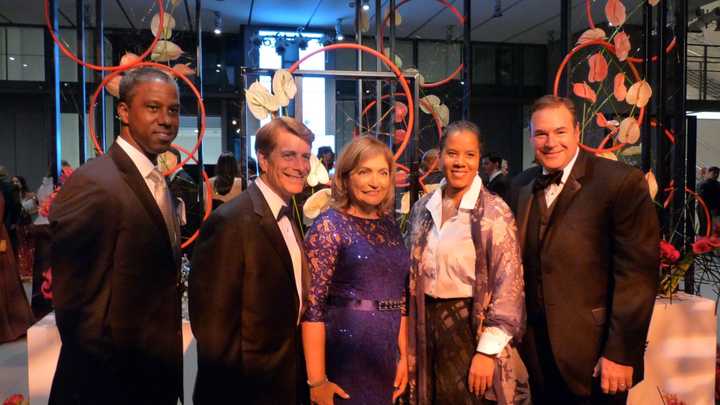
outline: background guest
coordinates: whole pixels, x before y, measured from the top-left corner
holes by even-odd
[[[698,193],[704,201],[710,213],[712,224],[717,223],[718,215],[720,215],[720,182],[718,182],[718,177],[720,174],[720,168],[714,166],[708,168],[705,172],[703,179],[698,186]],[[699,234],[704,235],[708,226],[706,218],[701,208],[697,207],[701,209],[698,212],[698,216],[700,224]]]
[[[305,244],[310,266],[311,278],[308,308],[303,318],[303,339],[312,402],[323,405],[332,404],[335,393],[344,398],[342,404],[391,404],[405,391],[407,380],[407,325],[405,293],[409,262],[398,227],[393,218],[394,194],[394,165],[390,149],[376,138],[358,137],[346,146],[340,154],[332,184],[332,207],[318,217],[306,235]]]
[[[507,175],[503,174],[502,167],[502,158],[493,154],[488,154],[482,158],[482,170],[487,178],[488,179],[487,188],[490,191],[496,194],[507,202],[507,195],[509,191],[510,183],[510,179]]]
[[[213,207],[215,208],[221,204],[226,202],[238,196],[242,190],[242,178],[238,176],[237,161],[232,153],[226,152],[219,155],[215,170],[215,176],[209,179],[213,187]]]
[[[411,249],[410,293],[411,297],[410,329],[411,366],[411,404],[482,404],[491,400],[503,404],[525,403],[528,399],[527,375],[514,345],[522,336],[524,323],[524,297],[522,268],[514,218],[504,201],[484,188],[478,173],[483,144],[478,126],[470,122],[460,121],[449,125],[441,142],[440,166],[445,178],[438,189],[424,196],[414,205],[410,215],[409,242]]]

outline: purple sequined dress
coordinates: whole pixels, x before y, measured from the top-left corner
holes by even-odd
[[[313,322],[326,322],[326,371],[329,379],[344,389],[350,396],[350,400],[335,399],[336,404],[379,405],[391,403],[398,353],[397,341],[401,315],[406,313],[406,284],[409,268],[409,256],[395,221],[389,217],[373,220],[355,217],[330,208],[318,217],[306,235],[305,246],[310,263],[311,276],[310,301],[303,320]],[[349,300],[400,301],[402,309],[380,310],[354,309],[348,306]]]

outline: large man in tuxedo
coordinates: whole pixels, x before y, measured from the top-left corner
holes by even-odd
[[[179,102],[177,84],[162,71],[151,68],[139,68],[126,73],[120,84],[120,100],[117,110],[121,123],[120,136],[105,155],[89,162],[77,170],[63,187],[52,205],[49,218],[52,236],[51,258],[54,302],[62,346],[50,397],[50,404],[176,404],[182,392],[182,348],[180,297],[178,290],[179,256],[177,217],[165,179],[155,165],[157,155],[167,150],[178,132]]]
[[[281,117],[272,120],[257,132],[255,147],[262,175],[236,198],[220,206],[203,225],[193,256],[189,287],[189,304],[191,323],[198,347],[198,373],[195,390],[195,403],[201,405],[230,402],[251,405],[294,405],[309,400],[300,337],[299,322],[309,278],[299,230],[291,212],[291,198],[302,191],[310,169],[309,162],[313,134],[301,123],[291,118]]]
[[[642,172],[625,164],[597,157],[579,149],[579,131],[572,102],[564,98],[545,96],[535,102],[531,110],[531,138],[539,166],[529,169],[514,180],[511,201],[518,222],[525,270],[528,325],[522,352],[529,371],[534,404],[588,404],[625,403],[628,389],[643,378],[643,361],[645,342],[657,288],[659,232],[658,220]]]

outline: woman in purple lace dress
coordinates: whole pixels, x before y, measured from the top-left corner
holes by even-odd
[[[311,284],[308,305],[303,318],[302,331],[312,402],[318,404],[332,404],[336,394],[344,399],[338,403],[377,405],[393,403],[404,391],[407,381],[407,349],[406,283],[409,270],[409,255],[392,215],[394,177],[391,151],[381,142],[373,138],[360,137],[347,146],[338,159],[332,192],[332,207],[317,218],[306,236],[305,245],[311,272]]]

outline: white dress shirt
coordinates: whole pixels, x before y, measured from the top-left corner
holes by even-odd
[[[433,220],[433,225],[429,232],[427,239],[427,245],[422,255],[421,266],[425,280],[424,287],[426,295],[437,298],[471,298],[473,294],[473,286],[475,282],[475,247],[472,239],[470,223],[470,216],[482,188],[482,180],[476,175],[470,188],[464,193],[456,215],[442,223],[442,191],[445,187],[446,179],[442,180],[440,187],[434,191],[427,203],[426,208],[430,213]],[[490,355],[499,354],[512,337],[497,327],[488,327],[483,331],[478,344],[477,351]]]
[[[303,301],[302,296],[302,252],[297,240],[290,219],[286,216],[282,216],[277,222],[279,228],[282,234],[291,257],[296,287],[299,299],[300,307],[299,315],[301,314]],[[259,177],[255,181],[255,182],[269,206],[272,214],[276,219],[280,210],[288,204],[279,196]]]
[[[121,137],[118,137],[115,142],[118,144],[129,157],[139,171],[145,182],[150,192],[160,207],[160,196],[155,194],[156,186],[152,173],[157,168],[145,154],[137,149]],[[166,186],[166,190],[169,194],[169,190]]]
[[[491,182],[497,177],[502,174],[502,171],[500,170],[496,170],[489,176],[488,180],[489,184]]]
[[[563,173],[560,184],[550,184],[544,191],[546,202],[547,207],[550,207],[563,189],[565,184],[571,173],[578,156],[579,152],[579,147],[574,156],[571,160],[563,169]],[[543,174],[549,174],[549,171],[543,167]]]

